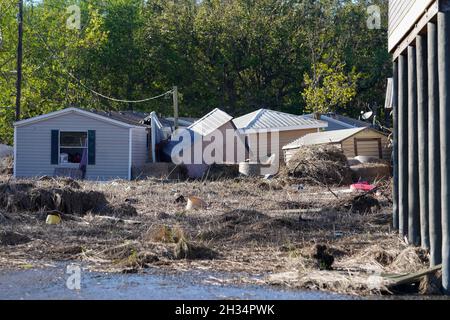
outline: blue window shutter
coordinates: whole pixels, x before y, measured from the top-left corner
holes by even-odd
[[[58,165],[59,163],[59,130],[52,130],[51,133],[51,164],[54,165]]]
[[[89,130],[88,133],[88,165],[95,165],[96,159],[96,131],[94,130]]]

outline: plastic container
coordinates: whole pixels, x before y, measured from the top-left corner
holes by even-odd
[[[58,215],[49,214],[46,219],[46,224],[51,225],[56,225],[61,223],[61,217]]]

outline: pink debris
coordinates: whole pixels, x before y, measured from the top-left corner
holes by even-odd
[[[374,189],[375,187],[375,186],[370,184],[367,182],[360,182],[358,183],[352,184],[350,187],[351,190],[358,191],[370,191]]]

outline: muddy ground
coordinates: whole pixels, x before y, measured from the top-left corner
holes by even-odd
[[[95,271],[134,273],[149,267],[167,271],[208,270],[246,274],[238,281],[242,283],[270,284],[296,288],[306,288],[362,295],[394,293],[384,283],[380,275],[387,273],[409,273],[428,267],[427,253],[419,249],[408,247],[398,235],[391,230],[391,205],[388,182],[373,196],[354,198],[357,194],[349,193],[347,187],[335,188],[297,185],[284,180],[236,179],[211,182],[192,181],[176,182],[158,180],[98,182],[74,182],[49,178],[38,181],[10,181],[10,176],[0,176],[0,268],[28,268],[44,266],[51,261],[82,261]],[[185,211],[187,196],[198,196],[207,203],[207,207],[192,211]],[[47,213],[61,213],[62,223],[58,225],[46,225]]]

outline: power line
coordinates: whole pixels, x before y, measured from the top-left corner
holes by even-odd
[[[83,87],[88,90],[92,93],[105,99],[116,102],[125,103],[141,103],[151,101],[165,96],[169,94],[173,93],[173,90],[170,90],[164,93],[157,96],[152,97],[140,100],[126,100],[109,97],[98,92],[90,88],[85,85],[69,71],[63,70],[68,75],[75,80]]]
[[[168,91],[162,94],[152,97],[139,100],[133,100],[119,99],[105,95],[91,88],[86,85],[79,79],[69,71],[65,70],[67,69],[62,63],[54,50],[50,48],[50,47],[46,42],[38,30],[37,35],[40,40],[44,45],[45,47],[60,64],[63,68],[63,72],[65,73],[77,82],[81,86],[95,95],[108,100],[121,103],[134,103],[132,104],[142,103],[158,99],[174,92],[174,89]]]

